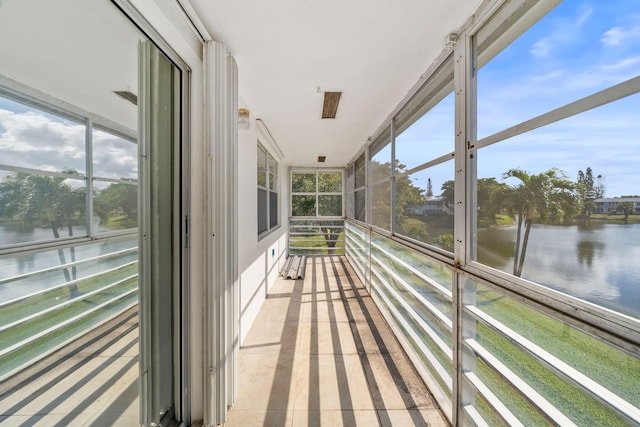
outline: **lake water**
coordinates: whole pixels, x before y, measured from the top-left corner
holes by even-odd
[[[640,224],[610,223],[602,221],[593,220],[576,225],[564,226],[542,225],[533,225],[530,234],[522,277],[605,307],[636,317],[640,319]],[[478,261],[507,272],[512,272],[516,226],[478,230]]]

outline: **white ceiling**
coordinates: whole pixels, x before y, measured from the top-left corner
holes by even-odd
[[[189,0],[214,39],[224,42],[235,58],[239,66],[240,97],[250,106],[253,118],[262,118],[283,152],[287,164],[299,166],[317,166],[317,155],[327,155],[326,166],[343,166],[350,160],[417,81],[443,49],[445,37],[460,28],[479,6],[482,0],[326,0],[322,1],[300,0]],[[322,94],[317,89],[343,92],[336,119],[321,119]]]

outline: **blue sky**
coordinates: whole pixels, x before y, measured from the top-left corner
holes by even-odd
[[[590,1],[565,0],[478,71],[478,139],[482,138],[636,76],[640,75],[640,0]],[[569,177],[575,180],[578,172],[590,166],[596,174],[605,176],[608,197],[640,193],[639,167],[640,163],[640,95],[634,95],[621,100],[480,150],[478,154],[478,177],[499,177],[508,169],[518,167],[537,174],[553,167],[563,169]],[[453,101],[449,96],[399,137],[397,150],[401,161],[410,168],[453,149]],[[439,167],[423,171],[413,176],[415,184],[425,189],[427,177],[432,179],[434,194],[439,193],[442,182],[453,178],[453,164],[449,167]]]

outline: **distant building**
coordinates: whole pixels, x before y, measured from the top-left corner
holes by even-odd
[[[629,202],[633,203],[635,207],[634,209],[635,213],[640,213],[640,197],[620,197],[616,198],[602,198],[593,200],[594,208],[594,213],[601,214],[617,213],[620,204],[624,202]]]
[[[442,215],[449,215],[453,213],[453,210],[447,206],[445,199],[441,196],[436,196],[430,198],[427,202],[423,204],[418,206],[414,205],[407,207],[406,212],[408,215],[417,216]]]

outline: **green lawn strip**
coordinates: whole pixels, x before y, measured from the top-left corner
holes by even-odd
[[[415,334],[420,337],[422,342],[430,351],[434,355],[441,365],[445,367],[450,373],[452,362],[450,358],[451,354],[447,355],[443,353],[441,349],[434,342],[408,314],[402,317]],[[426,315],[425,323],[429,324],[439,337],[445,341],[450,347],[452,338],[450,332],[439,330],[442,326],[437,320],[429,315]],[[379,284],[375,284],[378,294],[384,295],[394,306],[401,314],[407,311],[400,305],[395,297],[387,292]],[[408,331],[398,320],[397,324],[406,332],[404,336],[409,337]],[[420,354],[422,350],[415,350]],[[389,310],[390,314],[393,311]],[[409,302],[406,298],[405,301]]]
[[[66,301],[73,297],[70,293],[70,287],[63,287],[39,294],[14,304],[4,307],[0,312],[0,325],[5,325],[35,313],[42,311]],[[78,293],[88,293],[137,273],[137,265],[135,264],[124,268],[114,271],[86,280],[81,280],[78,284]]]
[[[335,255],[344,255],[344,234],[341,232],[335,247],[330,250],[323,234],[318,234],[314,236],[291,236],[289,239],[290,250],[295,253],[303,252],[305,254],[328,255],[326,254]],[[305,249],[297,249],[300,248],[323,248],[323,250],[313,249],[309,250]]]
[[[640,402],[640,361],[616,349],[550,317],[540,313],[515,301],[482,287],[478,287],[478,306],[484,311],[508,327],[607,388],[629,402],[637,406]]]
[[[416,342],[407,332],[403,326],[399,324],[399,327],[404,331],[404,335],[415,353],[422,362],[423,367],[430,373],[437,383],[441,391],[450,399],[452,398],[452,384],[447,384],[436,371]],[[448,361],[442,365],[453,379],[452,372],[453,370],[451,361]],[[444,407],[443,410],[447,410]]]
[[[523,380],[527,383],[565,415],[578,425],[617,426],[625,425],[624,421],[617,414],[600,403],[593,397],[573,385],[567,380],[558,376],[512,343],[482,324],[477,325],[478,342]],[[517,394],[512,399],[517,399]],[[519,410],[522,408],[513,408]]]
[[[131,290],[137,289],[137,279],[131,279],[119,285],[94,295],[88,298],[77,301],[58,310],[53,311],[28,321],[16,327],[8,329],[0,334],[1,349],[9,347],[23,340],[85,312],[90,309],[108,301]]]
[[[520,421],[524,426],[544,426],[549,425],[548,420],[540,414],[538,410],[516,390],[503,378],[481,360],[477,359],[475,362],[475,372],[482,381],[496,396]]]
[[[85,333],[103,321],[107,320],[126,307],[137,302],[138,297],[136,293],[87,316],[66,326],[11,353],[0,359],[0,376],[1,376],[38,357],[62,343]]]

